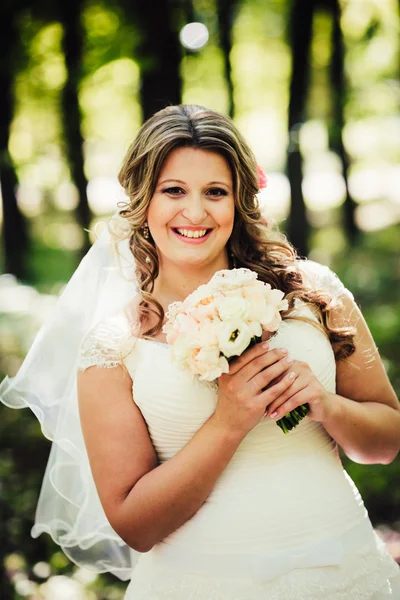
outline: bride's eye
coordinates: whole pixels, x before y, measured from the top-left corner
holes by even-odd
[[[180,193],[184,193],[181,187],[171,187],[170,188],[164,189],[163,192],[172,195],[179,195]]]
[[[219,197],[226,196],[228,192],[224,189],[220,188],[210,188],[212,189],[208,190],[207,194],[212,196]]]
[[[211,196],[218,198],[222,197],[227,195],[227,191],[221,188],[209,188],[211,189],[207,190],[206,195]],[[185,192],[182,188],[178,187],[171,187],[163,190],[162,189],[163,193],[166,193],[172,196],[175,196],[180,195],[185,193]]]

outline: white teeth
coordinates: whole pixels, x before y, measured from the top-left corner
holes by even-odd
[[[198,238],[203,237],[207,234],[207,229],[201,230],[195,230],[177,229],[178,232],[182,235],[186,237],[193,238]]]

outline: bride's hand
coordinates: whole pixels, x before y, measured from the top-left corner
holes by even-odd
[[[224,374],[219,378],[218,397],[218,403],[213,417],[230,430],[245,435],[258,423],[265,413],[267,407],[278,397],[289,389],[294,379],[287,353],[284,349],[268,350],[268,343],[262,342],[245,351],[241,356],[233,360],[230,364],[229,374]],[[272,382],[279,379],[279,381],[270,386]]]
[[[307,363],[300,361],[292,361],[291,369],[296,375],[295,379],[290,387],[281,393],[274,400],[268,407],[266,415],[278,420],[286,414],[299,406],[307,403],[310,407],[310,411],[308,415],[312,420],[322,422],[329,419],[332,409],[332,402],[329,397],[329,393],[318,380]]]

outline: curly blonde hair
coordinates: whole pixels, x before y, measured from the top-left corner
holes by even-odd
[[[289,309],[281,314],[283,319],[294,319],[308,322],[325,333],[330,341],[337,361],[344,359],[354,353],[354,328],[344,324],[341,328],[333,326],[331,321],[332,311],[336,304],[326,290],[311,289],[305,282],[299,264],[299,256],[284,234],[262,216],[257,197],[259,189],[256,158],[231,119],[207,108],[195,105],[177,105],[165,107],[144,123],[125,156],[119,175],[119,181],[130,199],[119,213],[127,222],[131,249],[136,263],[136,273],[140,291],[139,320],[147,337],[155,336],[161,331],[164,315],[163,308],[153,295],[154,284],[159,272],[158,256],[153,240],[144,236],[143,230],[150,201],[154,193],[164,161],[172,150],[183,147],[187,147],[215,152],[225,158],[231,169],[235,202],[235,213],[233,230],[229,242],[229,254],[238,267],[246,267],[256,272],[259,279],[284,292],[289,303]],[[296,297],[310,306],[317,317],[317,321],[293,313]],[[151,315],[156,317],[156,325],[146,326]]]

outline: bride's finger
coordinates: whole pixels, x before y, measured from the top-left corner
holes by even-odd
[[[296,375],[293,371],[291,371],[286,373],[286,374],[278,383],[262,392],[256,396],[257,402],[261,407],[263,405],[267,407],[289,387],[291,386]]]
[[[255,395],[271,387],[271,382],[276,381],[275,385],[281,381],[284,376],[288,371],[290,365],[287,361],[286,357],[279,358],[279,351],[273,350],[264,358],[269,361],[264,364],[261,363],[261,358],[252,362],[257,364],[246,367],[246,378],[250,372],[250,368],[252,367],[253,376],[248,381],[253,394]]]
[[[254,359],[261,356],[265,354],[269,351],[269,346],[268,342],[262,342],[256,344],[251,348],[243,352],[240,356],[236,357],[230,362],[229,369],[229,375],[234,375]]]
[[[296,373],[291,386],[283,391],[280,395],[273,400],[266,410],[265,416],[269,416],[275,411],[284,403],[301,390],[307,387],[307,382],[304,377]]]
[[[290,398],[282,403],[274,409],[270,410],[268,407],[268,415],[276,421],[280,419],[290,412],[303,404],[306,404],[308,401],[307,386],[290,396]]]

